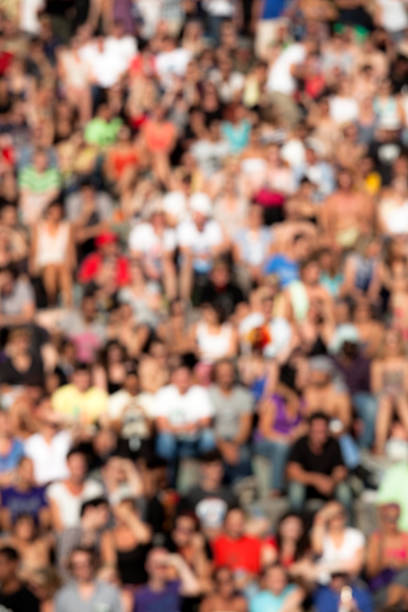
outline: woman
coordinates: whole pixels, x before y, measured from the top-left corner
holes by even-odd
[[[199,612],[247,612],[247,603],[245,597],[237,593],[234,586],[234,577],[232,572],[229,568],[221,567],[214,571],[214,588],[213,593],[204,598],[199,608]]]
[[[408,440],[408,366],[401,336],[396,330],[390,329],[385,333],[383,350],[378,358],[373,361],[371,373],[371,391],[378,396],[378,407],[375,440],[375,451],[379,454],[383,454],[386,442],[391,430],[391,436]],[[393,424],[395,415],[398,422]]]
[[[141,520],[140,513],[136,508],[135,500],[131,498],[126,498],[114,505],[113,510],[115,523],[112,529],[103,533],[101,541],[101,560],[106,565],[116,567],[122,584],[133,586],[143,584],[146,580],[144,565],[147,552],[147,546],[151,540],[151,528]]]
[[[39,531],[31,514],[21,514],[15,521],[9,536],[2,540],[2,545],[10,545],[20,553],[21,561],[20,575],[25,579],[29,579],[32,574],[37,571],[49,567],[51,563],[51,551],[54,543],[52,534],[40,536]]]
[[[320,558],[315,568],[317,579],[323,579],[330,573],[339,572],[348,574],[355,577],[359,575],[363,567],[365,551],[365,543],[363,534],[357,529],[346,526],[346,515],[345,510],[339,502],[329,502],[316,514],[311,534],[312,552]]]
[[[57,571],[50,566],[38,569],[33,572],[31,572],[28,578],[28,585],[30,589],[39,600],[40,602],[40,612],[54,612],[54,597],[56,593],[62,585],[61,579]]]
[[[179,554],[192,569],[200,584],[201,592],[211,592],[212,586],[210,578],[211,572],[211,564],[209,558],[211,552],[202,534],[199,529],[199,523],[194,514],[184,513],[177,516],[166,547],[170,552]]]
[[[304,593],[302,589],[290,583],[286,571],[280,564],[276,563],[266,567],[261,578],[261,590],[249,599],[249,612],[299,612],[303,609],[301,605],[304,598]]]
[[[407,599],[408,593],[408,532],[401,531],[398,527],[398,522],[400,515],[400,508],[398,504],[389,503],[379,506],[379,528],[369,537],[366,560],[366,572],[369,579],[369,584],[373,593],[376,609],[388,605],[396,604],[402,595]]]
[[[287,569],[296,567],[296,565],[304,559],[309,546],[309,544],[304,522],[300,516],[292,511],[287,511],[279,520],[277,527],[276,533],[271,542],[272,545],[270,549],[274,558],[273,560],[278,562]]]
[[[201,306],[201,319],[193,327],[191,331],[192,336],[196,344],[196,351],[200,360],[206,364],[210,365],[222,358],[234,357],[237,352],[237,333],[233,326],[229,323],[225,322],[223,313],[219,307],[216,309],[211,303],[206,303]]]
[[[99,363],[94,366],[94,379],[95,385],[105,390],[110,395],[121,389],[126,377],[128,357],[125,349],[117,340],[110,340],[106,345],[100,357]]]
[[[255,436],[255,453],[268,457],[269,461],[269,472],[270,492],[271,496],[279,496],[283,493],[284,485],[284,475],[286,463],[291,443],[299,435],[302,428],[302,406],[300,398],[296,393],[280,383],[276,392],[261,403],[258,430]]]
[[[392,179],[391,185],[383,189],[380,195],[380,200],[378,208],[378,223],[382,233],[390,236],[408,233],[408,182],[406,176],[397,176]]]
[[[63,219],[63,205],[59,202],[53,202],[47,207],[44,220],[35,226],[33,230],[31,260],[31,271],[33,275],[41,275],[49,306],[55,306],[59,290],[61,291],[64,305],[69,308],[72,304],[72,271],[75,266],[75,254],[73,237],[70,223]]]
[[[15,328],[10,331],[5,350],[5,358],[1,364],[0,373],[0,384],[15,386],[25,385],[42,387],[44,383],[44,362],[40,351],[38,347],[34,351],[31,335],[28,329],[22,328]]]

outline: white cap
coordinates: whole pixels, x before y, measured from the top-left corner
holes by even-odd
[[[180,191],[172,191],[164,195],[162,201],[164,212],[176,218],[181,221],[184,215],[185,215],[187,203],[186,202],[186,197],[184,193]]]
[[[190,197],[190,208],[192,212],[196,212],[201,214],[207,217],[211,216],[212,212],[212,206],[211,201],[208,195],[202,192],[197,192]]]

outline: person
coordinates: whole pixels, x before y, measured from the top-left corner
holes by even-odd
[[[193,597],[199,594],[199,585],[196,578],[188,566],[178,554],[169,554],[165,548],[155,547],[149,552],[146,562],[146,571],[148,575],[147,583],[134,594],[133,612],[154,612],[162,609],[165,605],[167,612],[178,612],[180,608],[182,597]]]
[[[215,444],[213,433],[210,427],[211,420],[213,416],[213,409],[206,390],[200,386],[192,384],[192,374],[188,367],[181,365],[174,370],[172,377],[172,384],[163,387],[156,395],[154,412],[158,433],[156,443],[156,449],[159,456],[174,463],[180,457],[193,456],[197,452],[205,452],[213,449]]]
[[[39,601],[35,595],[21,582],[18,576],[18,567],[20,559],[16,550],[9,546],[4,546],[0,548],[0,581],[1,585],[0,594],[0,605],[6,609],[15,612],[23,612],[30,609],[34,612],[40,612]]]
[[[213,593],[206,596],[200,605],[199,612],[218,612],[222,610],[228,610],[232,612],[247,612],[247,602],[244,596],[240,595],[234,588],[234,578],[233,573],[229,568],[221,567],[214,571],[214,578],[215,588]]]
[[[301,609],[301,605],[304,598],[304,593],[302,589],[290,583],[285,569],[277,563],[268,566],[264,568],[261,580],[261,590],[249,599],[249,612],[282,612],[285,610],[290,610],[296,612]]]
[[[21,205],[24,222],[30,225],[34,224],[39,221],[44,210],[58,194],[61,184],[61,180],[59,172],[57,168],[50,166],[46,151],[39,149],[34,153],[32,165],[28,165],[22,169],[19,178],[19,184],[21,191]]]
[[[91,549],[78,547],[72,551],[70,556],[69,565],[73,580],[64,586],[56,593],[54,601],[55,608],[55,612],[67,612],[74,609],[80,612],[84,612],[91,606],[97,608],[102,608],[108,612],[122,612],[123,608],[119,590],[115,586],[96,579],[95,575],[97,567],[95,555]]]
[[[69,450],[66,457],[66,462],[69,473],[67,478],[60,482],[55,482],[47,488],[47,497],[50,505],[51,517],[53,528],[58,531],[79,525],[81,503],[85,500],[94,497],[100,497],[103,493],[103,487],[93,479],[86,479],[87,467],[87,459],[83,452],[79,449],[74,447]]]
[[[399,530],[398,524],[400,509],[397,503],[384,503],[378,505],[379,527],[371,535],[368,542],[367,551],[366,570],[374,600],[376,606],[393,605],[402,599],[407,597],[408,581],[408,561],[406,555],[406,541],[408,537],[408,532]]]
[[[198,483],[194,486],[180,499],[179,511],[190,511],[194,513],[200,521],[201,528],[204,533],[213,535],[219,532],[222,527],[227,511],[238,505],[238,501],[232,490],[228,487],[222,485],[224,473],[224,466],[222,456],[218,450],[213,450],[201,455],[200,458],[200,466]]]
[[[349,509],[351,504],[351,492],[346,482],[347,472],[342,459],[339,444],[329,433],[328,418],[325,413],[317,412],[309,417],[309,432],[294,443],[289,454],[287,467],[288,491],[290,503],[293,510],[301,511],[306,500],[312,496],[325,499],[335,496]]]
[[[107,408],[107,393],[99,388],[92,386],[91,379],[91,374],[87,364],[81,363],[77,363],[72,374],[72,382],[59,388],[52,396],[51,401],[55,412],[71,423],[77,421],[86,424],[90,424],[98,420],[98,418],[106,412]]]
[[[361,612],[373,612],[374,608],[370,594],[366,588],[357,582],[351,580],[347,573],[338,572],[334,572],[331,576],[329,584],[318,588],[313,595],[313,601],[317,612],[337,612],[344,601],[344,605],[351,609],[355,609]]]
[[[225,516],[223,532],[212,541],[215,568],[225,566],[236,572],[240,571],[249,578],[258,574],[261,568],[262,550],[262,542],[259,538],[245,534],[246,525],[244,512],[239,508],[231,508]]]
[[[209,395],[214,408],[214,430],[217,447],[223,457],[227,472],[226,476],[232,482],[241,477],[250,474],[249,455],[249,439],[252,426],[253,408],[253,399],[250,393],[241,385],[235,383],[235,375],[233,363],[228,358],[215,363],[212,374],[214,383],[209,389]]]

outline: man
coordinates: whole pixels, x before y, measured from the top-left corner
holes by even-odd
[[[88,466],[86,457],[83,452],[76,448],[72,448],[67,455],[67,465],[69,473],[67,478],[63,481],[54,483],[49,486],[47,490],[47,496],[50,503],[52,523],[54,530],[59,531],[71,527],[77,526],[80,521],[80,513],[81,503],[85,500],[98,497],[103,494],[103,486],[99,483],[86,477]]]
[[[93,551],[90,549],[78,547],[71,552],[69,568],[72,574],[73,580],[57,592],[55,599],[55,612],[87,612],[91,610],[102,610],[105,612],[122,612],[123,609],[119,590],[114,586],[96,579],[96,560]]]
[[[85,293],[81,301],[80,308],[71,311],[57,325],[60,330],[74,343],[76,351],[76,358],[80,361],[87,363],[93,363],[97,353],[102,347],[106,337],[106,330],[104,325],[99,321],[96,303],[96,299],[93,293]]]
[[[213,433],[210,426],[214,411],[207,392],[204,388],[192,383],[192,374],[188,367],[181,365],[175,369],[172,375],[171,384],[160,389],[156,396],[154,411],[158,433],[156,444],[156,450],[159,456],[173,463],[173,468],[180,457],[193,457],[202,452],[212,450],[215,444]]]
[[[214,557],[214,563],[216,567],[224,566],[236,571],[240,571],[255,576],[259,573],[261,566],[262,541],[255,537],[245,535],[245,516],[243,511],[238,508],[232,508],[227,514],[224,523],[224,532],[212,541],[212,545]]]
[[[39,221],[43,212],[49,203],[57,197],[61,184],[60,174],[56,168],[49,166],[47,154],[44,150],[40,149],[34,153],[33,160],[33,164],[23,168],[19,176],[19,185],[21,194],[21,198],[20,202],[22,218],[24,225],[32,225]]]
[[[334,497],[349,509],[351,504],[351,492],[345,481],[347,476],[347,471],[343,463],[340,447],[337,441],[329,435],[329,418],[325,413],[317,412],[309,417],[309,432],[294,443],[290,451],[287,469],[288,489],[290,505],[294,511],[301,511],[304,507],[306,500],[311,498],[330,499]]]
[[[35,306],[34,293],[30,283],[17,275],[11,265],[0,269],[0,327],[13,326],[19,326],[32,323],[35,312]]]
[[[156,547],[150,551],[146,563],[146,570],[148,574],[148,583],[135,592],[133,612],[180,612],[183,597],[194,597],[199,595],[200,590],[198,581],[190,568],[178,554],[171,554],[164,548]]]
[[[200,468],[199,481],[197,485],[190,489],[186,496],[180,501],[179,511],[192,511],[199,519],[203,530],[208,534],[218,533],[221,528],[228,510],[237,505],[238,501],[231,489],[222,485],[224,473],[222,458],[219,451],[215,450],[204,454],[200,457]]]
[[[69,423],[78,422],[89,425],[95,422],[106,412],[108,396],[106,392],[92,385],[89,367],[83,363],[77,363],[73,373],[71,383],[61,387],[54,392],[51,399],[54,410]]]
[[[213,374],[215,383],[209,390],[210,399],[214,408],[214,428],[217,446],[227,467],[227,477],[232,481],[247,475],[251,474],[250,461],[250,454],[248,446],[251,431],[253,411],[253,397],[246,389],[235,383],[234,365],[228,360],[222,360],[215,364]]]
[[[38,599],[25,587],[18,577],[18,569],[20,560],[18,552],[13,547],[5,546],[0,549],[0,609],[9,612],[39,612],[40,608]]]
[[[9,531],[16,518],[21,514],[30,514],[34,519],[37,524],[43,528],[48,528],[50,521],[50,513],[44,487],[40,486],[36,486],[34,476],[34,468],[33,461],[27,457],[22,457],[17,468],[15,481],[12,485],[1,490],[1,517],[3,528]]]
[[[197,301],[198,305],[205,303],[211,303],[220,308],[225,314],[225,316],[230,317],[238,304],[244,301],[244,297],[240,288],[232,281],[230,268],[227,262],[222,259],[218,259],[214,263],[213,267],[205,284],[197,294]]]

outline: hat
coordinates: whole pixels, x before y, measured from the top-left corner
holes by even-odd
[[[211,201],[208,195],[202,192],[197,192],[190,197],[190,208],[192,212],[200,213],[204,216],[209,217],[212,213],[212,206]]]
[[[98,247],[98,248],[107,244],[111,244],[116,242],[117,240],[117,235],[113,232],[106,232],[102,234],[101,234],[95,238],[95,246]]]
[[[179,220],[181,220],[185,213],[186,207],[186,198],[183,192],[179,191],[171,191],[173,192],[166,193],[163,197],[162,203],[163,209],[165,213],[175,217]]]
[[[357,344],[361,341],[359,335],[357,328],[352,324],[346,323],[338,326],[330,343],[329,350],[330,353],[334,354],[338,353],[346,342]]]

